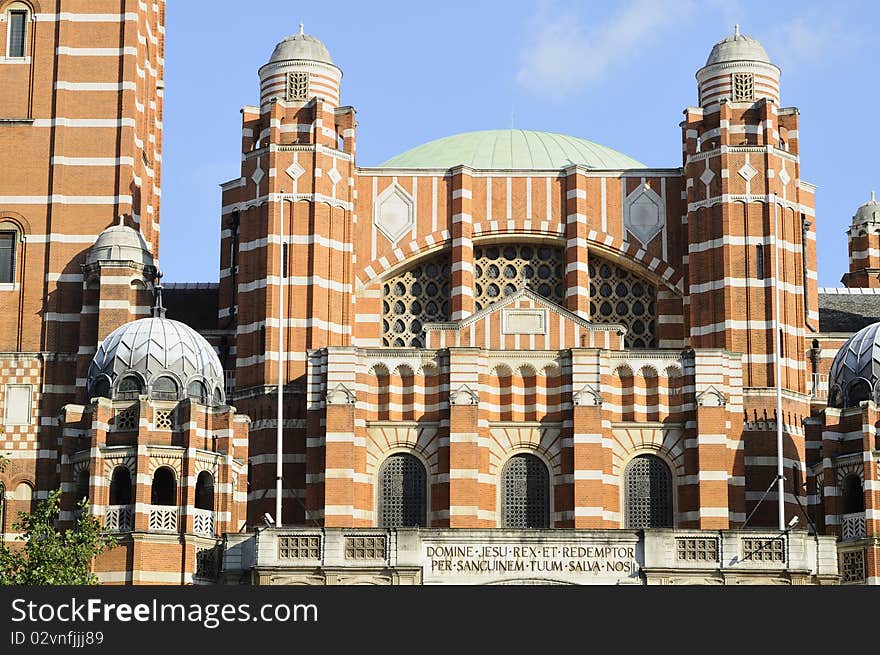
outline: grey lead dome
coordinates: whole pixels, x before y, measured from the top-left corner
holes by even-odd
[[[333,65],[333,61],[328,50],[322,41],[310,35],[305,34],[301,31],[300,33],[287,37],[277,45],[268,63],[296,60],[305,60],[321,62]]]
[[[98,261],[133,261],[140,264],[153,266],[153,258],[147,246],[140,233],[126,225],[113,225],[102,232],[89,250],[86,257],[86,264],[92,264]]]
[[[880,322],[868,326],[856,333],[841,347],[836,355],[829,373],[829,392],[828,405],[836,408],[857,406],[862,401],[876,398],[877,383],[880,378]]]
[[[754,61],[766,63],[772,63],[767,53],[759,41],[739,33],[738,28],[735,34],[727,37],[714,46],[707,61],[706,66],[729,62]]]
[[[88,379],[90,397],[103,396],[119,398],[121,394],[145,394],[156,399],[181,400],[188,396],[207,404],[217,406],[225,403],[224,374],[218,356],[206,339],[185,324],[170,319],[154,317],[139,320],[123,325],[106,337],[99,347],[89,368]]]

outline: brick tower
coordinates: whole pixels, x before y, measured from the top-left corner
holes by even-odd
[[[787,492],[805,496],[804,421],[810,414],[806,383],[806,352],[809,334],[818,330],[818,318],[813,187],[800,180],[798,109],[780,107],[780,72],[758,42],[740,33],[737,26],[736,33],[715,45],[705,66],[697,72],[700,106],[687,109],[682,123],[687,197],[689,304],[690,337],[693,348],[718,348],[742,354],[743,428],[741,441],[738,422],[731,424],[728,446],[733,469],[730,501],[731,527],[738,527],[776,476],[774,372],[776,358],[773,316],[779,311],[782,367],[785,472]],[[753,522],[764,525],[773,524],[775,494],[772,490]],[[773,284],[778,279],[782,300],[777,308]],[[788,513],[798,510],[793,496],[786,496]],[[779,271],[775,266],[778,245]]]
[[[260,69],[261,93],[260,106],[242,108],[242,176],[223,185],[223,201],[220,321],[233,321],[237,327],[235,358],[236,406],[255,420],[251,433],[252,490],[251,518],[274,512],[276,384],[281,351],[286,354],[283,365],[285,417],[285,489],[304,489],[308,471],[322,476],[324,453],[307,449],[305,382],[308,350],[333,346],[348,346],[351,338],[349,323],[352,284],[351,239],[357,222],[353,214],[355,131],[355,110],[339,106],[341,74],[323,43],[302,31],[279,42],[267,64]],[[304,504],[319,507],[321,498],[302,499],[285,503],[285,521],[304,521]],[[280,345],[279,287],[284,274],[283,322],[284,344]]]
[[[13,461],[0,481],[9,489],[37,485],[37,499],[58,486],[60,454],[57,416],[64,405],[77,399],[77,386],[83,386],[82,367],[94,355],[99,339],[149,306],[142,293],[151,283],[151,263],[158,255],[164,71],[165,0],[143,3],[136,0],[4,0],[0,7],[0,171],[0,274],[0,329],[0,411],[13,419],[5,421],[2,448]],[[86,262],[86,253],[109,225],[128,232],[123,241],[147,252],[150,261],[114,259],[110,248]],[[25,505],[11,503],[6,514],[8,524]]]
[[[849,272],[844,275],[841,281],[848,288],[867,288],[876,289],[880,288],[880,204],[872,191],[870,201],[860,206],[853,217],[851,227],[847,231],[849,251]]]

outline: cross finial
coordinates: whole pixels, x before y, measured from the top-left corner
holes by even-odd
[[[871,200],[872,202],[876,202],[875,193],[872,189],[871,194]]]
[[[304,26],[303,22],[300,22],[299,25],[299,34],[300,36],[304,35]]]
[[[735,38],[739,38],[740,36],[740,26],[737,22],[737,24],[735,24]]]
[[[163,288],[161,281],[163,273],[157,268],[154,279],[154,298],[155,300],[152,314],[154,318],[165,318],[166,311],[163,305],[162,292]]]

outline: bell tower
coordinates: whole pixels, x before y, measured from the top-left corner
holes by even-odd
[[[260,106],[242,108],[242,163],[240,176],[223,186],[223,199],[220,319],[237,325],[235,376],[237,405],[256,420],[250,437],[255,460],[252,482],[257,500],[250,507],[252,517],[274,512],[277,386],[280,366],[284,383],[285,447],[285,488],[305,488],[306,470],[323,471],[324,461],[302,462],[307,440],[305,391],[309,351],[330,346],[349,346],[351,340],[352,244],[354,228],[355,111],[339,105],[342,73],[321,41],[305,32],[301,24],[298,32],[277,44],[268,62],[260,70]],[[285,503],[285,521],[304,521],[304,503]]]
[[[801,181],[797,108],[780,108],[780,73],[758,41],[741,33],[737,25],[734,34],[715,44],[705,66],[696,73],[700,106],[687,108],[682,126],[685,181],[687,191],[688,277],[691,346],[698,349],[718,349],[742,354],[744,421],[742,437],[748,457],[739,449],[731,453],[745,489],[730,486],[730,507],[742,506],[744,489],[747,508],[754,493],[761,495],[775,476],[775,368],[777,356],[781,358],[781,385],[784,390],[785,458],[793,463],[785,474],[788,481],[803,480],[803,418],[810,414],[807,396],[805,336],[818,328],[813,186]],[[731,527],[738,527],[745,519],[741,512],[731,509]],[[777,317],[782,352],[776,353],[775,321]],[[775,503],[766,504],[768,524]]]

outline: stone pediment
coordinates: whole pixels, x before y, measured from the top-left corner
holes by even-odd
[[[581,347],[619,350],[623,348],[623,338],[627,328],[618,324],[596,324],[539,295],[530,289],[521,289],[509,296],[457,322],[425,324],[426,347],[430,349],[449,347],[480,347],[492,350],[530,349],[550,350]]]

